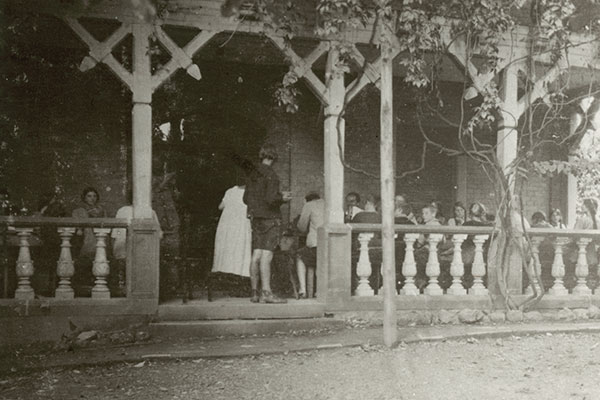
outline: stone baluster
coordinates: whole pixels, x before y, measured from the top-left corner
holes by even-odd
[[[584,237],[578,239],[577,244],[579,248],[578,251],[578,255],[575,274],[576,272],[577,282],[576,286],[573,290],[573,294],[584,295],[591,295],[592,291],[587,285],[586,281],[589,273],[587,258],[587,253],[586,249],[588,245],[592,240],[591,238],[582,238]]]
[[[110,292],[107,285],[107,280],[110,270],[106,252],[106,239],[111,230],[112,229],[100,228],[93,228],[93,231],[96,237],[96,252],[93,264],[92,272],[95,278],[95,284],[92,290],[92,298],[102,299],[106,299],[110,298]]]
[[[16,264],[16,275],[18,279],[18,286],[15,292],[15,298],[22,300],[32,300],[35,298],[35,294],[31,284],[30,280],[34,273],[34,267],[29,247],[29,239],[33,232],[33,228],[16,228],[16,231],[19,238],[19,252]]]
[[[529,284],[525,290],[525,294],[530,295],[534,294],[533,287],[536,287],[538,290],[538,296],[541,289],[541,287],[538,280],[538,276],[541,276],[541,264],[539,256],[539,246],[544,239],[543,237],[531,237],[531,249],[532,255],[528,267],[528,274],[530,278]]]
[[[452,278],[452,282],[451,286],[447,290],[447,294],[452,295],[466,295],[466,289],[463,287],[461,279],[464,274],[464,264],[462,258],[462,243],[466,240],[467,236],[466,234],[453,234],[452,241],[454,246],[453,253],[453,258],[450,267],[450,271]]]
[[[488,289],[484,286],[483,282],[483,278],[486,273],[486,266],[483,255],[483,245],[486,241],[490,235],[474,235],[473,242],[475,246],[475,252],[472,267],[473,283],[472,287],[468,291],[468,295],[488,295]]]
[[[400,295],[419,295],[419,290],[415,284],[415,277],[417,273],[417,268],[414,256],[414,245],[420,234],[408,233],[404,235],[404,240],[406,248],[405,251],[405,255],[402,267],[402,273],[405,278],[404,286],[400,291]]]
[[[369,242],[374,237],[374,233],[360,233],[358,237],[360,245],[360,250],[359,259],[357,265],[357,274],[359,278],[358,286],[355,291],[355,296],[374,296],[374,290],[370,287],[369,279],[372,273],[372,268],[369,256]]]
[[[55,292],[55,298],[60,299],[74,299],[74,291],[71,285],[71,279],[74,274],[74,265],[71,252],[71,243],[70,241],[76,230],[75,228],[59,227],[57,230],[61,239],[61,249],[56,272],[59,279],[58,287]]]
[[[563,259],[563,246],[569,242],[569,239],[564,237],[556,237],[554,245],[555,253],[552,268],[552,275],[554,279],[553,286],[549,290],[549,294],[554,295],[567,295],[568,291],[564,285],[563,279],[565,275],[565,267]]]
[[[443,295],[443,291],[438,282],[438,278],[440,274],[440,265],[438,259],[437,249],[438,243],[442,240],[443,236],[442,234],[430,234],[428,239],[429,249],[429,253],[428,260],[426,266],[426,275],[428,276],[429,280],[427,287],[424,290],[424,294],[429,295]]]

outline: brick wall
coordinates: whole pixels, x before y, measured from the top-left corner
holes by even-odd
[[[565,206],[562,202],[566,195],[563,188],[562,179],[558,178],[553,180],[539,176],[531,173],[523,187],[522,195],[524,210],[524,215],[530,221],[533,213],[537,211],[543,211],[547,216],[551,207],[556,207],[561,208],[561,211],[566,212]],[[467,203],[478,201],[484,204],[489,211],[496,207],[496,200],[492,183],[485,173],[482,167],[470,158],[467,164],[467,171],[468,181],[467,190]]]

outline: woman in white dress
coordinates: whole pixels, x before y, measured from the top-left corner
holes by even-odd
[[[223,211],[219,220],[216,232],[213,264],[212,272],[219,272],[235,274],[240,276],[249,277],[249,271],[251,260],[251,228],[250,221],[247,217],[247,207],[243,200],[245,186],[241,185],[237,185],[227,190],[218,208]]]

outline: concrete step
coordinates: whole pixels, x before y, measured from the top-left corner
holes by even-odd
[[[246,298],[228,298],[209,302],[205,300],[192,300],[186,304],[176,301],[159,305],[156,321],[184,321],[207,320],[280,319],[315,318],[323,317],[325,312],[325,305],[314,299],[304,300],[289,299],[287,304],[253,304]]]
[[[298,319],[282,319],[278,320],[270,319],[244,320],[209,321],[167,321],[151,323],[149,329],[152,336],[156,338],[167,339],[197,338],[202,337],[233,336],[246,335],[246,336],[257,335],[270,335],[278,333],[288,333],[292,331],[305,331],[331,329],[335,330],[344,328],[344,321],[330,318],[302,318]]]

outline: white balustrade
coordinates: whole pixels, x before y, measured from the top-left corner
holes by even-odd
[[[35,298],[35,294],[31,284],[30,280],[34,273],[34,268],[29,246],[29,239],[33,232],[33,228],[16,228],[16,231],[19,238],[19,252],[16,264],[16,275],[18,279],[18,286],[15,292],[15,298],[21,300],[32,300]]]
[[[541,264],[539,256],[539,245],[543,242],[544,238],[542,237],[531,237],[531,249],[532,255],[528,267],[528,273],[530,281],[529,284],[525,290],[525,294],[531,295],[535,294],[533,288],[535,287],[538,295],[540,294],[541,288],[539,282],[538,277],[541,277]]]
[[[464,264],[462,258],[462,243],[466,240],[467,236],[466,234],[454,234],[452,238],[453,245],[453,258],[450,267],[450,273],[452,277],[452,282],[451,286],[447,290],[447,294],[452,295],[466,295],[467,292],[465,288],[463,287],[461,279],[464,274]]]
[[[555,253],[552,268],[552,275],[554,279],[553,286],[549,290],[549,294],[554,295],[568,295],[568,291],[564,285],[565,267],[563,259],[563,248],[569,241],[569,239],[564,237],[556,237],[554,244]]]
[[[438,244],[443,238],[443,234],[430,234],[428,239],[429,249],[428,260],[426,266],[426,274],[429,278],[429,282],[427,286],[424,290],[424,294],[436,296],[439,295],[443,295],[443,291],[438,282],[438,278],[440,274],[440,264],[438,258],[437,248]]]
[[[400,291],[400,295],[419,295],[419,290],[415,284],[415,277],[417,273],[417,267],[414,255],[414,245],[420,234],[414,234],[408,233],[404,235],[404,240],[406,248],[405,255],[402,267],[402,273],[405,278],[404,286]]]
[[[468,295],[488,295],[488,289],[484,286],[483,282],[483,278],[486,273],[486,267],[483,255],[483,245],[489,237],[489,235],[474,235],[473,241],[475,248],[474,259],[472,265],[473,285],[468,291]]]
[[[92,272],[95,278],[95,284],[92,290],[92,298],[102,299],[106,299],[110,298],[110,292],[107,285],[107,280],[110,270],[106,254],[106,239],[111,230],[112,229],[100,228],[92,228],[96,237],[96,252],[93,264]]]
[[[578,248],[578,255],[575,273],[577,278],[577,282],[576,286],[573,290],[573,294],[584,295],[591,295],[592,291],[587,285],[586,280],[589,274],[589,271],[587,257],[587,253],[586,249],[588,245],[592,240],[591,238],[579,238],[577,242]]]
[[[61,239],[61,249],[56,272],[59,279],[58,287],[55,292],[55,298],[60,299],[74,299],[74,291],[71,285],[71,279],[74,274],[74,265],[71,252],[71,243],[70,241],[76,230],[75,228],[61,227],[57,229],[57,230]]]
[[[358,285],[355,291],[355,296],[374,296],[374,291],[370,285],[369,280],[372,273],[372,268],[369,256],[369,242],[374,237],[374,233],[360,233],[358,236],[360,247],[359,259],[357,265],[357,270],[356,272],[359,279]]]

